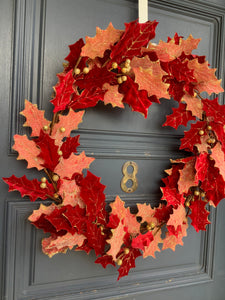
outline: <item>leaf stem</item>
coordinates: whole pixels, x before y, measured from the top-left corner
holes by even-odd
[[[49,171],[45,168],[44,167],[44,171],[48,177],[52,184],[56,193],[58,192],[58,190],[55,182],[53,181],[52,176]]]

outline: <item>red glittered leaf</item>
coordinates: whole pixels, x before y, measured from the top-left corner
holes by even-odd
[[[187,126],[187,124],[190,120],[194,120],[197,119],[193,116],[191,111],[187,110],[186,111],[187,106],[186,104],[180,103],[178,108],[173,108],[173,112],[171,115],[167,116],[167,119],[163,126],[170,126],[176,129],[181,125]]]
[[[119,224],[120,220],[118,216],[113,214],[111,214],[109,218],[109,222],[107,223],[107,227],[113,229],[115,229]]]
[[[106,214],[105,207],[105,196],[104,192],[105,186],[99,182],[101,178],[97,177],[93,174],[91,172],[87,171],[87,176],[81,181],[80,188],[80,195],[86,205],[86,214],[89,218],[89,220],[93,222],[97,220],[98,223],[105,223]]]
[[[176,207],[181,204],[184,203],[184,199],[183,195],[178,192],[177,188],[172,188],[169,186],[165,186],[167,187],[161,187],[161,188],[163,195],[161,199],[167,201],[167,205],[171,205],[175,207]]]
[[[79,139],[80,135],[73,137],[67,137],[66,141],[64,142],[63,143],[60,149],[61,150],[63,154],[62,155],[64,159],[70,158],[68,157],[72,154],[70,153],[77,153],[77,148],[80,144],[79,143]]]
[[[58,153],[58,149],[59,147],[55,145],[55,140],[53,139],[47,134],[42,130],[41,130],[39,138],[36,140],[35,141],[37,145],[40,149],[41,151],[38,157],[40,157],[44,161],[42,165],[46,168],[52,171],[54,171],[55,168],[59,161],[60,156]]]
[[[64,216],[64,212],[68,209],[67,208],[66,206],[62,206],[61,208],[55,208],[55,209],[52,213],[47,216],[45,216],[45,219],[49,221],[56,229],[58,231],[65,230],[71,233],[77,232],[76,231],[71,225],[67,218]]]
[[[148,230],[148,232],[144,234],[140,234],[136,237],[132,239],[132,247],[135,248],[140,249],[144,251],[145,247],[148,247],[151,242],[152,242],[154,238],[152,232],[149,232]]]
[[[87,230],[86,222],[87,222],[86,212],[84,208],[80,208],[78,204],[74,207],[70,206],[72,205],[68,205],[67,204],[66,209],[63,213],[63,214],[69,222],[71,226],[76,228],[77,232],[80,234],[85,234]]]
[[[115,262],[113,260],[111,255],[103,255],[102,257],[98,257],[95,261],[95,263],[98,263],[102,265],[104,269],[105,267],[106,269],[106,266],[110,264],[114,266],[115,266]]]
[[[108,26],[105,30],[103,30],[98,27],[96,27],[96,36],[92,38],[87,36],[86,39],[86,43],[84,47],[83,46],[81,55],[83,56],[87,56],[93,59],[97,56],[99,57],[103,57],[104,55],[105,50],[110,49],[110,47],[116,43],[122,35],[123,31],[114,28],[111,22],[110,22]]]
[[[120,92],[124,94],[124,97],[123,102],[127,103],[131,107],[133,111],[136,111],[141,113],[144,114],[145,118],[147,118],[148,109],[149,107],[152,103],[148,98],[147,91],[138,89],[138,84],[133,81],[130,77],[127,77],[127,81],[124,82],[120,87]]]
[[[112,47],[112,51],[110,56],[112,60],[118,63],[121,63],[125,58],[129,58],[130,59],[135,56],[137,56],[141,54],[141,47],[146,47],[150,40],[154,38],[155,36],[155,29],[158,23],[154,20],[153,22],[149,21],[145,23],[139,23],[136,21],[134,21],[129,23],[125,23],[125,31],[118,43],[114,46]]]
[[[79,64],[77,64],[78,60],[80,57],[82,47],[85,45],[83,40],[81,37],[78,41],[71,45],[69,45],[70,51],[69,55],[64,59],[68,61],[68,62],[67,66],[66,66],[64,71],[67,72],[71,69],[74,69],[75,66],[81,69],[82,69],[85,67],[85,63],[87,59],[86,57],[82,57],[79,62]]]
[[[59,79],[59,83],[54,87],[55,93],[56,94],[55,97],[51,102],[55,107],[53,111],[55,113],[66,109],[71,100],[71,95],[75,92],[73,86],[73,85],[75,81],[72,74],[73,70],[72,69],[67,73],[61,73],[57,75]]]
[[[213,130],[217,137],[218,141],[222,142],[221,143],[221,148],[224,153],[225,151],[225,132],[223,126],[223,124],[214,122],[210,122],[210,124],[213,128]]]
[[[23,125],[24,127],[28,126],[32,128],[32,131],[31,136],[39,136],[41,128],[42,130],[44,126],[48,126],[47,127],[50,125],[50,121],[46,120],[44,117],[44,111],[38,109],[36,104],[32,104],[32,103],[26,100],[25,101],[25,109],[19,113],[25,117],[26,117],[26,121]]]
[[[85,235],[87,238],[88,246],[94,249],[96,256],[101,255],[104,253],[105,246],[106,242],[105,237],[102,233],[101,228],[97,226],[97,224],[89,222],[87,224],[87,231]]]
[[[200,183],[199,182],[199,180],[203,182],[205,179],[207,175],[209,166],[209,157],[208,153],[199,153],[201,154],[197,156],[195,165],[196,173],[195,178],[196,176],[196,184]]]
[[[80,93],[82,94],[74,93],[72,96],[72,98],[68,106],[68,108],[72,108],[74,110],[80,109],[84,109],[89,107],[93,107],[96,106],[99,101],[103,101],[104,95],[105,95],[105,91],[100,89],[101,88],[94,88],[90,89],[86,88]]]
[[[3,178],[3,179],[9,186],[9,191],[14,191],[16,190],[20,192],[22,197],[27,196],[30,198],[30,201],[34,201],[38,198],[45,200],[49,198],[49,196],[53,196],[55,192],[53,187],[52,184],[51,184],[46,181],[46,188],[42,188],[40,187],[41,183],[37,179],[29,180],[27,179],[25,175],[23,177],[17,178],[16,176],[12,175],[11,177],[7,178]]]
[[[159,223],[167,222],[169,220],[170,216],[171,213],[172,215],[173,209],[171,205],[169,207],[168,205],[166,206],[162,204],[162,205],[159,206],[159,208],[156,208],[156,213],[155,211],[154,217],[157,218]]]
[[[128,275],[129,271],[131,268],[135,268],[135,262],[136,258],[142,255],[139,249],[130,248],[129,251],[129,253],[123,256],[122,263],[122,264],[118,270],[119,274],[118,278],[116,279],[118,280],[122,277]]]
[[[191,128],[190,130],[185,132],[184,138],[181,139],[181,144],[180,149],[185,149],[189,150],[193,152],[193,149],[195,145],[200,143],[201,141],[201,136],[206,135],[206,132],[204,131],[207,125],[208,124],[204,121],[199,121],[194,124],[191,124]],[[203,133],[202,135],[199,133],[202,129]]]
[[[77,233],[72,234],[68,232],[64,235],[55,237],[51,236],[42,240],[42,251],[51,258],[54,255],[58,253],[66,253],[69,248],[70,250],[75,246],[81,246],[86,238],[82,235],[78,235]]]
[[[200,200],[196,200],[198,201],[191,202],[190,208],[191,210],[191,214],[188,216],[191,218],[193,227],[195,228],[197,232],[200,230],[206,230],[206,225],[210,223],[208,219],[209,212],[205,209],[206,203],[206,202]]]
[[[95,66],[85,75],[81,75],[76,81],[76,85],[81,89],[86,89],[99,88],[101,89],[105,82],[106,83],[113,84],[117,84],[116,75],[115,73],[108,71],[108,69],[106,67],[100,68],[96,66]]]
[[[217,206],[220,201],[224,198],[225,198],[225,189],[224,191],[225,186],[225,182],[222,176],[219,172],[219,169],[214,166],[214,160],[209,160],[208,168],[208,172],[206,173],[205,178],[201,185],[201,187],[206,193],[206,198],[215,206]]]
[[[218,102],[218,98],[216,98],[212,100],[207,99],[203,99],[202,101],[203,105],[203,109],[206,113],[207,118],[209,121],[213,121],[217,123],[224,124],[225,122],[225,105],[220,105]]]

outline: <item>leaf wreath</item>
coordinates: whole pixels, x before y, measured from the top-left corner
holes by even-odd
[[[209,222],[207,204],[215,206],[225,197],[225,136],[224,132],[225,114],[225,106],[219,104],[217,98],[211,100],[202,98],[201,93],[206,91],[209,95],[222,92],[221,81],[216,78],[214,69],[210,69],[204,56],[193,55],[192,51],[197,48],[200,39],[195,39],[190,35],[186,40],[176,34],[166,42],[160,41],[158,45],[149,42],[155,37],[156,21],[149,21],[142,25],[135,21],[125,24],[125,30],[116,30],[111,23],[105,31],[97,28],[95,38],[86,37],[86,45],[82,39],[69,46],[70,50],[63,72],[57,75],[59,80],[54,88],[55,96],[51,101],[54,106],[52,122],[44,118],[44,112],[25,99],[25,108],[21,113],[26,119],[24,126],[28,126],[32,129],[30,137],[15,135],[15,143],[13,149],[19,153],[18,159],[25,159],[28,163],[27,168],[34,168],[47,174],[39,180],[28,180],[25,175],[19,179],[13,175],[3,180],[9,185],[9,191],[18,190],[22,196],[28,196],[32,202],[38,198],[53,200],[51,205],[42,205],[28,217],[31,223],[51,235],[42,240],[42,251],[50,257],[61,252],[65,253],[68,249],[83,250],[87,252],[94,250],[97,257],[95,262],[100,264],[105,268],[108,264],[120,266],[118,279],[128,274],[130,268],[135,268],[135,259],[139,256],[155,256],[155,252],[170,248],[175,251],[176,245],[183,245],[182,238],[187,235],[188,216],[196,231],[205,230]],[[85,108],[96,106],[99,101],[122,108],[126,102],[133,111],[141,112],[147,119],[148,109],[153,102],[159,103],[159,98],[174,99],[180,104],[167,119],[163,126],[170,126],[174,128],[192,121],[190,129],[183,134],[180,149],[192,152],[191,156],[171,161],[172,167],[166,171],[167,177],[162,179],[164,185],[161,189],[163,202],[153,209],[149,204],[137,204],[137,213],[133,214],[121,199],[117,196],[114,202],[110,204],[111,212],[107,213],[104,192],[105,186],[100,182],[100,178],[88,171],[85,178],[82,171],[88,168],[95,158],[85,156],[84,152],[77,154],[80,136],[70,137],[71,131],[76,130],[83,117]],[[166,233],[162,238],[162,229]]]

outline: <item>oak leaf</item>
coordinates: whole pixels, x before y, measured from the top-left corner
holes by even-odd
[[[124,108],[124,104],[122,103],[123,97],[123,96],[118,90],[118,85],[113,85],[115,86],[110,85],[107,83],[106,82],[103,86],[103,90],[106,90],[106,92],[104,96],[104,100],[103,100],[105,105],[110,104],[113,106],[111,107],[117,107]]]
[[[103,57],[104,55],[105,50],[110,49],[110,47],[114,45],[120,38],[123,32],[122,30],[115,29],[112,24],[111,21],[108,26],[105,30],[103,30],[98,27],[96,27],[96,36],[92,38],[87,36],[86,39],[86,43],[83,47],[82,49],[81,56],[87,56],[93,59],[97,56],[99,57]]]
[[[211,156],[215,161],[215,167],[217,167],[224,180],[225,180],[225,158],[224,151],[222,151],[221,145],[219,142],[211,149],[212,153]]]
[[[42,215],[47,215],[51,214],[54,209],[55,211],[56,206],[53,202],[52,204],[48,206],[41,204],[40,203],[40,207],[36,210],[33,210],[32,214],[28,217],[28,219],[30,222],[34,222],[38,220],[41,216]]]
[[[89,166],[94,160],[94,158],[86,156],[84,150],[82,153],[78,155],[73,154],[72,153],[68,159],[65,159],[62,157],[55,169],[54,172],[58,174],[62,179],[64,178],[68,178],[70,179],[73,175],[75,173],[79,173],[81,174],[83,169],[85,169],[89,168]]]
[[[75,245],[81,246],[86,238],[85,236],[77,234],[77,233],[72,234],[68,232],[64,235],[55,237],[51,236],[47,238],[42,239],[42,249],[43,253],[47,255],[51,258],[53,256],[58,253],[66,253],[68,249],[72,249]]]
[[[36,144],[33,140],[29,140],[26,135],[21,136],[19,135],[14,135],[14,140],[15,142],[13,146],[13,149],[17,151],[19,154],[17,158],[17,160],[21,160],[23,159],[27,161],[28,163],[27,168],[31,168],[34,167],[38,169],[38,170],[42,170],[44,167],[42,166],[43,162],[43,160],[39,157],[40,151],[41,150],[37,148]]]
[[[76,184],[75,180],[72,180],[62,179],[58,193],[61,197],[63,201],[62,203],[64,206],[67,205],[76,206],[77,204],[82,208],[86,207],[83,201],[80,196],[80,187]]]
[[[114,202],[110,203],[110,205],[112,209],[111,214],[117,215],[120,220],[122,220],[122,222],[127,229],[127,232],[131,234],[136,234],[140,232],[140,223],[137,221],[136,216],[137,215],[131,214],[131,213],[129,208],[125,208],[125,203],[121,200],[119,196],[117,196]]]
[[[116,261],[117,254],[119,253],[120,249],[124,242],[123,239],[126,233],[124,229],[124,224],[120,221],[119,225],[114,229],[111,229],[112,235],[112,237],[106,242],[110,244],[110,248],[107,252],[107,255],[111,255],[114,261]]]
[[[221,86],[221,80],[218,80],[215,74],[216,69],[211,69],[208,67],[208,63],[207,61],[203,63],[199,63],[197,58],[193,59],[188,62],[188,67],[193,70],[194,70],[194,77],[196,78],[197,82],[196,86],[195,87],[200,93],[202,92],[206,92],[210,95],[213,93],[219,93],[224,91],[222,87]]]
[[[155,252],[159,252],[161,251],[159,247],[160,246],[158,245],[163,243],[162,237],[161,239],[161,235],[162,231],[160,229],[154,236],[154,237],[153,241],[148,245],[150,246],[146,246],[144,249],[143,254],[143,258],[145,258],[149,256],[153,256],[151,257],[155,258]]]
[[[181,225],[181,231],[179,231],[178,235],[170,235],[169,231],[168,233],[167,231],[165,239],[163,239],[163,245],[162,250],[168,249],[172,249],[174,252],[177,245],[183,245],[183,241],[182,238],[188,235],[187,234],[188,223],[187,222]]]
[[[31,136],[39,136],[41,128],[42,130],[44,126],[45,126],[49,127],[50,123],[51,122],[44,118],[44,111],[38,109],[36,104],[33,104],[27,100],[25,100],[25,109],[19,113],[25,117],[26,117],[26,121],[23,125],[24,127],[29,126],[27,127],[31,127],[32,131]]]
[[[59,118],[59,122],[55,124],[52,130],[51,138],[55,139],[55,144],[58,145],[59,145],[64,137],[68,137],[69,136],[71,131],[77,129],[80,122],[81,124],[83,116],[85,111],[75,112],[71,109],[70,109],[68,114],[66,115],[60,115]]]
[[[187,105],[187,110],[190,111],[191,111],[192,115],[197,117],[198,119],[202,119],[203,109],[203,105],[201,99],[192,96],[186,93],[185,94],[182,99],[183,102],[184,100]]]
[[[38,198],[45,200],[49,198],[49,196],[53,196],[55,192],[53,186],[47,180],[46,183],[46,188],[42,188],[40,187],[41,183],[37,179],[29,180],[27,179],[25,174],[23,177],[17,178],[16,176],[12,175],[11,177],[7,178],[3,178],[3,179],[9,186],[9,191],[15,191],[15,190],[19,191],[22,197],[27,196],[29,197],[32,202],[36,200]]]
[[[166,72],[163,71],[160,65],[160,61],[154,62],[149,61],[150,67],[146,69],[146,68],[139,67],[133,68],[133,71],[135,75],[135,82],[139,85],[139,89],[148,91],[148,96],[150,96],[155,95],[158,99],[163,98],[170,99],[170,97],[167,90],[168,90],[169,85],[163,82],[162,79],[165,74],[166,76]]]
[[[180,193],[180,194],[188,192],[189,188],[196,185],[195,182],[195,164],[196,158],[194,157],[189,157],[181,160],[184,162],[184,166],[183,169],[179,170],[180,173],[180,177],[178,183],[178,189]]]

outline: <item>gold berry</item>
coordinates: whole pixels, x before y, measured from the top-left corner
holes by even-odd
[[[118,77],[117,80],[118,84],[122,84],[123,80],[122,81],[122,77]]]
[[[46,131],[48,130],[48,126],[46,124],[44,127],[43,125],[43,130]]]
[[[203,199],[205,197],[205,193],[203,192],[202,191],[200,195]]]
[[[195,190],[194,193],[195,196],[199,196],[200,194],[201,193],[197,190]]]
[[[52,178],[54,182],[57,182],[59,180],[59,176],[55,174],[54,174]]]
[[[58,194],[56,193],[52,196],[57,199],[58,198]]]
[[[121,69],[122,73],[124,73],[124,74],[128,72],[128,69],[124,67]]]
[[[45,184],[47,183],[43,182],[40,184],[40,188],[45,189],[47,185]]]
[[[130,64],[131,60],[130,62],[130,59],[126,59],[125,63]]]
[[[190,206],[190,202],[188,200],[186,203],[185,201],[185,206],[188,207]]]
[[[112,63],[112,68],[115,69],[118,67],[118,64],[115,62]]]
[[[122,76],[122,80],[123,82],[127,80],[127,76],[123,75],[125,76]]]
[[[42,177],[41,180],[41,182],[45,183],[47,181],[46,177]]]
[[[151,222],[150,225],[151,229],[154,229],[155,227],[155,223]]]
[[[58,155],[62,156],[63,154],[64,153],[60,150],[58,150]]]
[[[199,135],[202,135],[200,136],[204,135],[204,130],[199,130]]]
[[[89,68],[87,67],[86,67],[83,69],[83,73],[86,74],[89,72]]]
[[[120,265],[118,266],[122,265],[122,259],[118,259],[117,261],[117,265]]]
[[[75,68],[74,73],[75,75],[79,75],[81,71],[79,68]]]
[[[208,125],[207,128],[208,130],[212,130],[212,126]]]
[[[125,254],[129,254],[130,251],[129,248],[125,248],[124,251]]]
[[[66,129],[63,127],[61,127],[60,130],[60,132],[64,133]]]

